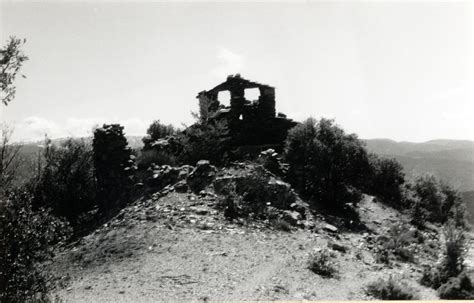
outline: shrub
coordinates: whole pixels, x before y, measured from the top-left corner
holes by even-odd
[[[391,275],[388,280],[382,279],[373,282],[368,285],[366,290],[367,294],[377,299],[382,300],[416,300],[417,298],[415,291],[411,288],[404,282],[396,282]]]
[[[288,178],[299,192],[316,203],[321,204],[333,209],[339,209],[346,203],[357,203],[360,196],[360,189],[364,187],[370,172],[367,153],[362,143],[354,134],[348,135],[331,120],[323,119],[317,121],[311,118],[290,130],[285,144],[285,159],[289,164]]]
[[[228,160],[226,154],[229,150],[230,146],[230,140],[228,128],[224,121],[215,121],[203,124],[195,124],[184,131],[180,138],[183,149],[179,156],[180,163],[192,165],[203,159],[209,160],[213,165],[222,165],[226,164]]]
[[[439,181],[434,176],[426,175],[416,179],[414,183],[408,186],[405,199],[407,204],[412,208],[412,212],[415,220],[420,221],[428,220],[432,222],[445,223],[450,218],[456,216],[457,225],[464,226],[465,222],[464,215],[458,210],[462,207],[463,203],[460,197],[459,193],[447,184]]]
[[[38,212],[33,211],[31,203],[31,196],[26,190],[14,190],[9,195],[0,197],[0,302],[24,302],[30,300],[42,300],[47,290],[44,274],[36,266],[37,262],[45,260],[49,255],[51,245],[69,237],[70,231],[66,224],[55,217],[47,210],[41,208]]]
[[[271,221],[271,225],[277,230],[280,230],[286,232],[291,232],[292,228],[290,222],[289,224],[286,220],[279,218],[276,219]]]
[[[161,165],[173,165],[173,166],[178,164],[177,157],[168,151],[152,149],[147,149],[149,150],[144,150],[140,151],[137,160],[137,167],[142,170],[149,168],[152,164]]]
[[[420,282],[424,285],[437,289],[444,284],[445,284],[452,278],[461,277],[465,269],[464,262],[464,257],[466,253],[466,242],[464,230],[458,227],[454,223],[450,222],[445,225],[444,233],[445,241],[443,258],[440,264],[433,269],[426,269],[424,272]],[[445,287],[447,289],[456,284],[458,280],[454,280]]]
[[[415,262],[415,254],[416,244],[422,241],[421,234],[419,234],[417,230],[404,223],[399,223],[391,226],[388,230],[385,235],[379,236],[377,240],[378,247],[376,257],[379,262],[384,263],[390,263],[391,255],[403,261],[411,262]]]
[[[397,208],[401,208],[402,194],[402,186],[405,181],[402,165],[394,159],[380,158],[372,153],[369,158],[372,172],[372,178],[368,188],[369,192],[382,199],[382,201]]]
[[[470,299],[474,299],[474,288],[470,279],[468,275],[464,272],[456,277],[449,278],[447,282],[441,285],[438,290],[438,294],[441,299],[461,299],[465,300]]]
[[[116,124],[109,125],[105,124],[101,128],[97,128],[94,132],[93,147],[93,155],[97,184],[97,199],[100,212],[103,214],[111,213],[124,206],[131,198],[131,196],[135,166],[132,153],[127,141],[123,132],[123,126]]]
[[[37,177],[36,181],[32,180],[32,185],[34,188],[34,208],[40,208],[42,207],[51,208],[55,216],[64,217],[74,226],[80,225],[79,218],[82,215],[96,207],[94,170],[92,159],[92,148],[82,140],[76,139],[69,139],[57,146],[52,145],[50,140],[46,140],[44,155],[44,164]]]
[[[321,276],[331,278],[337,276],[337,269],[333,261],[332,262],[332,257],[330,251],[326,249],[321,249],[310,253],[308,261],[308,269]]]
[[[144,150],[151,148],[151,144],[157,140],[160,139],[170,136],[176,135],[178,131],[173,125],[168,125],[162,124],[159,120],[155,120],[148,128],[146,134],[147,132],[147,136],[142,139],[142,140],[144,144]]]
[[[464,269],[464,264],[465,248],[466,242],[464,230],[457,228],[452,224],[447,224],[444,230],[445,242],[445,248],[444,259],[442,265],[442,269],[444,273],[447,277],[454,277],[459,275]]]

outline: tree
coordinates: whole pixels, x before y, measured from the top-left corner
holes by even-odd
[[[52,145],[50,140],[46,140],[44,155],[45,166],[41,168],[38,182],[34,184],[35,190],[35,196],[33,201],[36,208],[44,207],[51,208],[54,214],[60,217],[64,217],[75,227],[81,223],[79,218],[87,212],[91,210],[96,206],[95,195],[95,187],[94,170],[92,158],[92,148],[82,139],[69,139],[57,146]]]
[[[0,99],[3,104],[8,105],[9,102],[13,100],[16,92],[16,88],[14,85],[14,81],[24,61],[28,60],[28,57],[23,54],[21,47],[26,41],[14,37],[10,37],[5,47],[0,50]]]
[[[367,187],[368,192],[381,198],[386,203],[398,208],[402,207],[401,203],[402,199],[402,186],[405,182],[405,176],[403,172],[403,168],[397,160],[393,159],[381,158],[373,154],[369,155],[372,177]]]
[[[156,120],[148,127],[147,132],[147,136],[142,139],[142,140],[144,144],[144,149],[146,150],[152,148],[151,144],[157,140],[160,139],[164,138],[168,136],[174,135],[177,133],[177,129],[172,125],[171,124],[167,125],[163,124],[158,120]]]
[[[19,157],[19,153],[22,146],[21,144],[12,144],[11,139],[14,130],[5,124],[1,124],[0,127],[0,190],[5,190],[11,187],[12,183],[16,177],[16,173],[18,169],[20,164]]]
[[[299,192],[316,203],[324,205],[330,208],[340,208],[345,203],[357,203],[360,196],[360,189],[362,189],[369,174],[369,165],[367,153],[361,141],[353,134],[345,134],[344,130],[335,125],[333,120],[323,119],[319,121],[310,118],[290,130],[286,142],[284,155],[286,160],[290,165],[288,177]]]
[[[131,195],[133,171],[136,168],[133,159],[127,140],[123,132],[123,126],[116,124],[109,125],[105,124],[101,128],[97,128],[94,132],[93,147],[93,158],[97,183],[97,198],[100,212],[104,215],[112,213],[129,202]]]

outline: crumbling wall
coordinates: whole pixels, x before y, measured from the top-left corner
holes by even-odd
[[[275,100],[275,88],[271,86],[247,80],[238,75],[228,77],[226,81],[207,91],[200,92],[197,97],[199,100],[201,121],[206,122],[211,119],[225,119],[228,125],[233,142],[235,146],[275,145],[276,148],[281,147],[289,129],[297,124],[283,115],[276,117]],[[245,98],[245,90],[256,88],[261,92],[258,100],[250,101]],[[230,106],[224,106],[218,99],[218,94],[223,91],[229,91],[231,97],[230,102]]]

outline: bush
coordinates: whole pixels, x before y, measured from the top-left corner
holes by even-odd
[[[10,192],[9,196],[0,198],[0,302],[24,302],[30,300],[38,301],[43,300],[47,291],[47,287],[44,274],[37,268],[36,263],[49,257],[51,245],[69,237],[70,230],[65,223],[52,216],[50,212],[44,209],[34,212],[31,203],[31,195],[22,189]]]
[[[178,131],[174,126],[162,124],[159,120],[155,120],[148,128],[146,134],[147,132],[147,136],[142,139],[142,140],[144,144],[144,150],[151,148],[151,144],[157,140],[160,139],[170,136],[176,135]]]
[[[200,160],[205,159],[210,161],[214,165],[225,165],[228,160],[226,154],[229,150],[230,146],[230,140],[228,128],[224,121],[215,121],[203,124],[195,124],[184,131],[180,138],[183,149],[179,156],[180,163],[184,164],[195,165]]]
[[[459,275],[464,269],[464,258],[465,254],[466,242],[464,230],[457,228],[452,224],[447,224],[444,234],[445,238],[445,248],[444,259],[442,265],[442,269],[445,276],[450,277],[454,277]]]
[[[470,279],[468,275],[464,272],[456,277],[449,278],[447,282],[440,286],[438,290],[438,294],[441,299],[461,299],[465,300],[470,299],[474,299],[474,288]]]
[[[142,170],[148,168],[154,164],[157,165],[171,165],[173,166],[178,165],[177,157],[170,152],[163,150],[149,149],[140,151],[137,160],[137,167]]]
[[[394,280],[391,275],[388,280],[380,279],[376,281],[369,284],[366,290],[367,294],[377,299],[382,300],[416,300],[417,296],[415,295],[415,291],[411,288],[405,283],[399,283]]]
[[[94,169],[92,159],[92,148],[82,140],[76,139],[69,139],[58,146],[51,145],[51,141],[47,140],[44,152],[44,164],[37,177],[37,181],[33,180],[31,185],[34,187],[34,207],[39,208],[43,207],[50,208],[56,216],[65,217],[74,227],[81,224],[79,217],[96,207]]]
[[[390,263],[390,258],[393,256],[405,262],[414,262],[415,260],[416,245],[423,240],[421,235],[416,229],[412,228],[407,224],[399,223],[391,226],[385,235],[379,236],[377,240],[378,247],[376,256],[379,262],[384,263]]]
[[[463,278],[462,276],[465,270],[464,257],[467,252],[465,234],[463,229],[458,227],[453,222],[449,222],[445,226],[444,233],[445,241],[443,258],[440,264],[433,269],[426,269],[423,274],[421,281],[421,284],[437,289],[444,285],[446,286],[440,291],[448,293],[453,289],[457,289],[457,286]]]
[[[372,171],[372,179],[367,189],[369,192],[382,199],[382,201],[394,207],[399,209],[403,206],[401,204],[402,198],[402,186],[405,181],[402,165],[394,159],[380,158],[372,153],[369,158]]]
[[[330,251],[326,249],[320,249],[322,250],[317,250],[311,253],[310,253],[308,261],[308,269],[321,276],[331,278],[336,276],[338,271],[333,261],[332,262],[332,257]]]
[[[360,189],[365,187],[370,172],[370,168],[367,153],[362,143],[354,134],[348,135],[331,120],[323,119],[318,122],[311,118],[290,130],[285,144],[285,159],[289,164],[288,178],[296,189],[305,197],[311,199],[314,203],[321,204],[333,209],[339,209],[346,203],[358,203],[360,196]]]
[[[108,125],[104,124],[102,128],[98,128],[94,131],[93,148],[93,155],[97,184],[97,199],[99,207],[99,211],[104,214],[112,213],[125,205],[130,201],[132,189],[135,168],[134,157],[123,132],[123,126],[116,124]]]
[[[463,203],[458,192],[448,185],[438,180],[433,176],[429,175],[425,175],[416,179],[414,183],[407,186],[404,197],[405,203],[412,209],[413,222],[416,224],[420,224],[420,222],[429,221],[443,224],[448,221],[448,219],[456,217],[456,225],[462,227],[466,225],[466,220],[462,211]]]

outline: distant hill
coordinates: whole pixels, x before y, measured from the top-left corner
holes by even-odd
[[[402,142],[398,142],[387,139],[375,139],[371,140],[364,140],[369,151],[383,156],[397,159],[402,165],[408,178],[413,178],[425,174],[432,174],[441,179],[446,181],[460,191],[469,211],[471,215],[471,221],[474,225],[474,141],[460,140],[434,140],[422,143]]]
[[[448,182],[461,191],[470,191],[474,190],[474,141],[458,140],[434,140],[422,143],[402,142],[398,142],[386,139],[375,139],[371,140],[364,140],[369,151],[381,155],[397,159],[403,166],[408,177],[411,178],[422,175],[427,173],[432,174]]]

